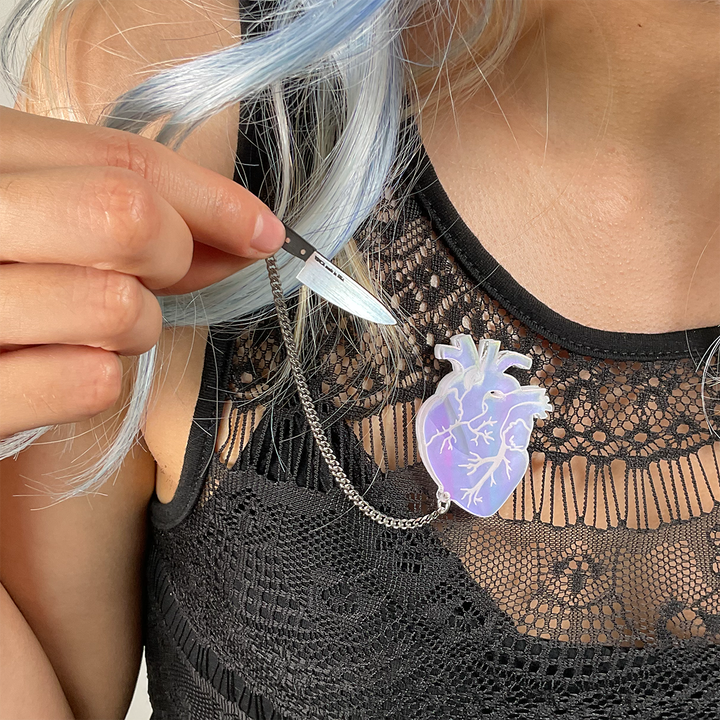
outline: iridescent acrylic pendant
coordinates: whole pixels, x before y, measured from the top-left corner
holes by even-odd
[[[416,418],[416,433],[420,454],[426,468],[438,486],[438,497],[450,499],[472,514],[486,518],[498,511],[523,478],[529,463],[528,446],[535,418],[545,418],[552,408],[544,388],[522,385],[514,378],[504,372],[512,366],[530,370],[533,361],[528,357],[512,351],[500,351],[500,341],[482,339],[477,347],[469,335],[461,334],[450,338],[451,345],[435,345],[436,358],[449,360],[454,370],[441,380],[435,393],[423,403]]]

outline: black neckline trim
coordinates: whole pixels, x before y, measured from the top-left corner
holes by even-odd
[[[154,526],[162,530],[169,530],[185,519],[195,506],[201,493],[206,475],[214,454],[217,429],[229,373],[236,339],[231,335],[224,335],[220,329],[211,327],[208,332],[201,383],[190,430],[180,477],[175,493],[169,502],[163,504],[154,493],[150,503],[150,514]]]
[[[642,362],[690,358],[696,361],[700,360],[711,344],[720,334],[720,328],[715,326],[663,333],[630,333],[599,330],[571,321],[550,308],[525,289],[498,263],[464,222],[448,197],[438,178],[424,147],[420,145],[416,161],[412,165],[410,177],[414,178],[412,194],[416,196],[434,224],[438,237],[449,248],[466,272],[494,299],[526,325],[550,341],[578,354],[599,358]]]

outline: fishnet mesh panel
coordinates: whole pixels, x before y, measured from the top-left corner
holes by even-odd
[[[329,476],[294,397],[269,401],[263,394],[282,355],[279,331],[271,325],[237,337],[229,390],[232,406],[227,440],[216,451],[200,499],[188,517],[169,531],[154,528],[149,561],[149,665],[157,717],[348,718],[717,718],[720,693],[720,495],[718,450],[703,415],[699,376],[692,360],[603,360],[570,352],[514,318],[461,269],[412,198],[402,203],[388,197],[359,244],[382,249],[371,258],[414,353],[392,374],[383,345],[370,335],[358,336],[342,317],[331,315],[311,386],[340,462],[354,483],[382,511],[408,518],[433,508],[435,487],[418,458],[412,417],[449,368],[433,357],[433,346],[460,332],[493,339],[534,359],[532,371],[512,370],[521,383],[546,386],[554,409],[547,419],[537,423],[529,448],[532,461],[526,477],[496,516],[478,519],[456,508],[431,526],[412,533],[378,527],[350,506]],[[180,701],[171,689],[182,684],[197,688],[196,698]],[[705,398],[711,418],[720,412],[717,394]],[[200,660],[198,647],[212,652],[213,664]],[[227,702],[220,713],[213,692]]]

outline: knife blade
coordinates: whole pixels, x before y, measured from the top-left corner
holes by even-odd
[[[295,278],[328,301],[352,314],[378,324],[395,325],[396,320],[387,308],[369,292],[317,251],[313,246],[285,224],[286,239],[283,249],[298,258],[304,261],[304,265]]]

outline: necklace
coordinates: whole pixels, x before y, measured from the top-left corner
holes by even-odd
[[[523,386],[505,371],[511,367],[531,368],[530,357],[514,352],[500,350],[500,342],[482,339],[477,347],[469,335],[461,334],[451,338],[451,345],[435,345],[435,356],[452,362],[453,371],[441,380],[435,393],[423,403],[416,418],[416,434],[421,457],[426,468],[438,486],[436,510],[416,518],[395,518],[376,509],[356,490],[339,463],[321,425],[300,362],[275,260],[271,255],[266,263],[279,323],[291,370],[310,429],[331,474],[347,498],[365,515],[377,523],[396,529],[412,530],[432,522],[449,510],[452,501],[472,514],[484,517],[495,513],[519,484],[530,462],[527,449],[535,418],[544,418],[551,407],[544,389],[536,386]]]

